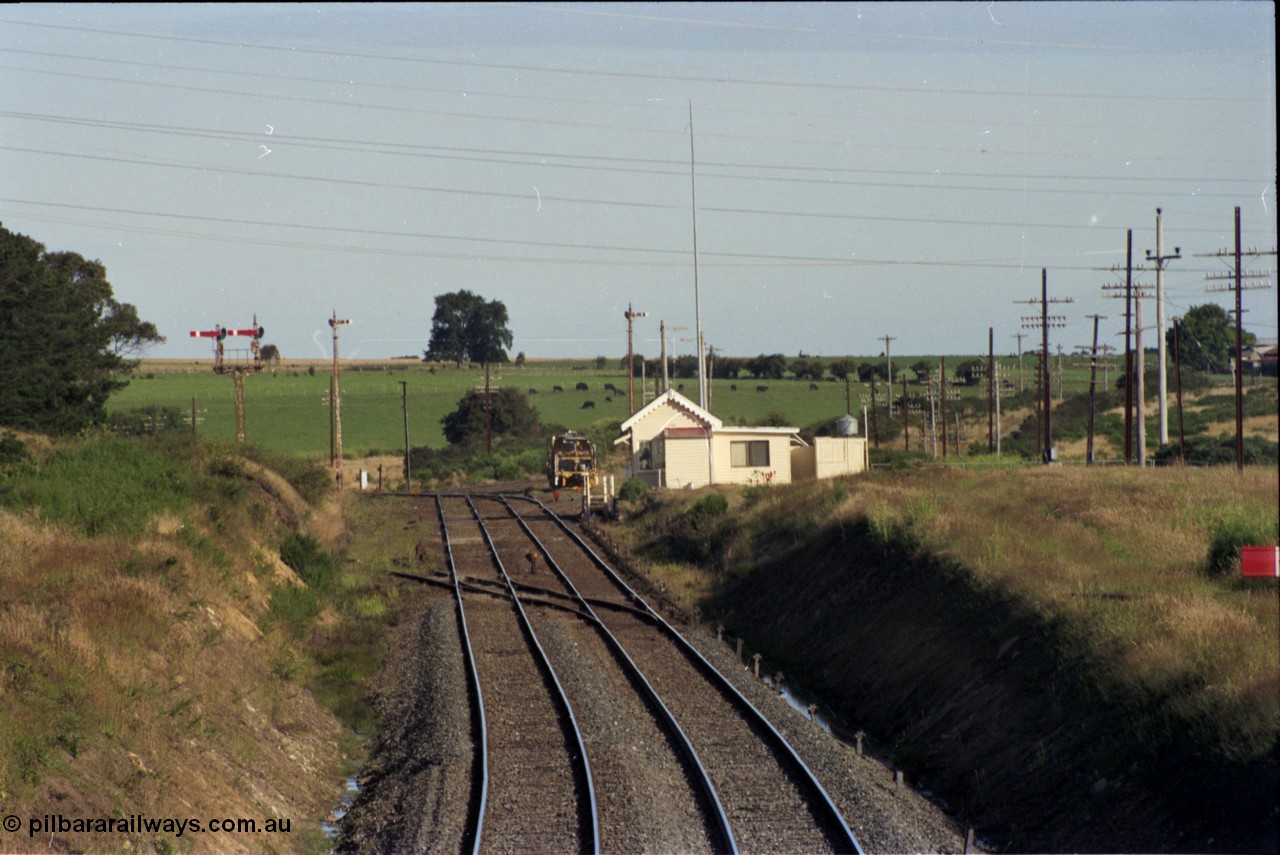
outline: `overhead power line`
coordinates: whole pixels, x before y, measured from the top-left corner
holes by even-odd
[[[1003,88],[980,89],[948,88],[933,86],[892,86],[806,81],[790,81],[716,76],[625,71],[616,69],[589,69],[560,66],[518,64],[408,56],[400,54],[362,52],[348,49],[330,49],[221,40],[189,36],[162,35],[101,28],[41,23],[0,18],[1,24],[173,42],[284,53],[291,55],[312,55],[347,59],[392,61],[431,66],[444,66],[605,78],[653,80],[855,92],[878,91],[898,94],[917,93],[932,95],[967,95],[1004,98],[1010,97],[1008,90]],[[1248,103],[1266,101],[1264,97],[1207,95],[1164,95],[1147,93],[1123,94],[1112,92],[1077,92],[1045,90],[1018,93],[1039,98],[1058,98],[1113,101],[1202,101],[1214,103],[1229,101]],[[1227,55],[1244,57],[1260,55],[1256,52],[1232,52]]]

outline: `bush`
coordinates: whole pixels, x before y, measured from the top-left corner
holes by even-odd
[[[728,511],[728,500],[724,493],[716,492],[707,495],[697,501],[690,506],[688,513],[695,518],[714,518],[722,515]]]
[[[1240,547],[1274,544],[1280,537],[1280,518],[1267,519],[1261,515],[1246,515],[1243,511],[1236,510],[1225,513],[1215,521],[1211,530],[1208,555],[1204,568],[1205,574],[1211,577],[1224,577],[1238,573]]]
[[[280,559],[297,573],[309,587],[321,591],[327,590],[331,585],[336,569],[336,562],[332,555],[324,551],[313,537],[303,534],[289,533],[280,546]]]
[[[625,501],[634,501],[640,498],[646,494],[648,490],[648,486],[645,482],[638,478],[633,477],[625,481],[618,491],[618,499]]]

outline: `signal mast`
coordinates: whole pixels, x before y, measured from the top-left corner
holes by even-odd
[[[214,339],[214,373],[229,375],[233,378],[236,416],[236,437],[239,442],[245,442],[244,378],[249,374],[261,373],[263,367],[261,355],[260,341],[264,334],[264,328],[258,325],[255,315],[252,329],[231,329],[216,325],[212,330],[190,331],[190,337]],[[223,345],[227,336],[246,336],[252,338],[249,349],[232,350],[229,357]]]

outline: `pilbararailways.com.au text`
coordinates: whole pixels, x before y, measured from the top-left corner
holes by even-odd
[[[59,814],[46,814],[39,817],[28,817],[24,823],[15,815],[6,816],[3,821],[4,831],[17,833],[25,824],[28,838],[43,834],[91,833],[143,835],[152,834],[170,834],[180,838],[187,833],[228,833],[245,834],[268,833],[291,833],[291,820],[287,818],[273,818],[262,820],[224,817],[201,820],[194,818],[160,818],[137,814],[120,817],[69,817]]]

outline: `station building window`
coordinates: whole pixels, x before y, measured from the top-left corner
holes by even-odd
[[[730,443],[730,461],[732,467],[764,467],[770,465],[769,441],[736,441]]]

